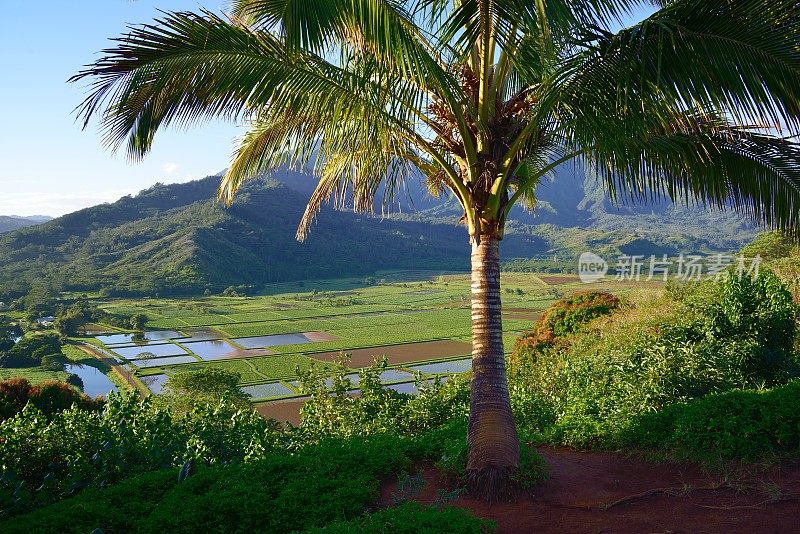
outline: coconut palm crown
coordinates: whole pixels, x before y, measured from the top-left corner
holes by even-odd
[[[358,211],[393,202],[404,181],[422,174],[432,194],[448,193],[460,202],[472,249],[473,372],[470,414],[468,471],[473,489],[496,497],[519,466],[519,447],[506,384],[500,310],[499,245],[511,207],[518,203],[534,210],[538,182],[558,166],[574,160],[597,172],[613,199],[637,202],[667,198],[732,209],[766,225],[795,232],[800,204],[800,151],[794,139],[800,131],[800,4],[795,0],[330,0],[238,0],[227,13],[166,13],[154,23],[133,28],[72,80],[90,79],[89,95],[77,111],[87,121],[98,115],[109,146],[125,145],[133,159],[146,155],[160,127],[218,117],[248,124],[219,187],[219,197],[229,203],[246,179],[288,164],[312,166],[319,180],[296,234],[303,240],[324,202],[351,203]],[[658,10],[637,24],[619,29],[645,3]]]

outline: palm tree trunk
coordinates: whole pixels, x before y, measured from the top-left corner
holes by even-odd
[[[472,379],[468,436],[469,454],[467,468],[471,490],[492,501],[501,497],[509,487],[511,477],[519,467],[519,443],[510,403],[507,383],[503,348],[500,287],[499,239],[488,235],[482,235],[479,244],[473,240],[471,257],[472,333]]]

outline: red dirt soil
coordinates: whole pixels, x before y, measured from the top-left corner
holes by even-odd
[[[758,471],[754,468],[724,479],[719,475],[710,474],[691,464],[653,463],[613,453],[577,451],[542,447],[537,449],[548,465],[550,478],[514,501],[490,506],[467,496],[460,496],[452,505],[470,510],[477,516],[495,521],[498,533],[681,533],[800,533],[800,464]],[[413,498],[423,503],[435,503],[438,489],[452,490],[455,486],[432,467],[422,466],[422,470],[426,485]],[[397,480],[389,480],[381,488],[380,506],[391,506],[397,491]]]
[[[256,410],[263,416],[268,419],[275,419],[280,422],[289,422],[296,426],[300,424],[300,412],[308,397],[302,397],[302,398],[274,401],[255,405]]]
[[[404,344],[357,349],[344,351],[352,356],[348,366],[354,368],[368,367],[373,364],[374,360],[385,355],[391,365],[471,354],[471,344],[459,341],[449,340],[435,341]],[[340,357],[340,351],[331,351],[320,353],[306,353],[309,357],[324,361],[334,361]]]
[[[517,320],[528,320],[532,322],[537,322],[543,313],[541,310],[537,311],[531,310],[526,310],[519,308],[512,308],[505,311],[504,309],[503,317],[505,318]]]

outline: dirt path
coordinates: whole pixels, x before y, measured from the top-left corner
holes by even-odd
[[[136,381],[130,372],[122,366],[114,359],[109,357],[97,348],[90,345],[82,344],[78,344],[77,347],[86,354],[103,362],[124,381],[128,384],[135,390],[146,395],[150,393],[149,390],[143,389],[143,385]]]
[[[460,497],[452,504],[472,510],[478,516],[494,520],[500,533],[681,533],[800,533],[800,465],[738,473],[735,477],[724,479],[688,464],[652,463],[612,453],[591,453],[540,447],[539,452],[546,460],[550,473],[550,479],[535,487],[532,493],[513,502],[489,506],[468,497]],[[434,468],[422,468],[426,484],[415,498],[424,503],[436,502],[438,490],[453,488]],[[395,480],[384,485],[381,492],[381,504],[388,507],[397,491]]]

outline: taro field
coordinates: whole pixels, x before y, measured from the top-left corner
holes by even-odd
[[[469,274],[442,275],[423,272],[392,272],[372,278],[304,282],[272,285],[261,295],[246,297],[208,297],[189,299],[106,300],[100,305],[110,312],[143,313],[149,318],[145,332],[127,332],[100,325],[92,338],[83,339],[127,371],[126,375],[141,390],[159,394],[170,373],[215,366],[239,373],[241,387],[265,415],[295,421],[304,397],[297,379],[297,371],[330,364],[348,353],[354,388],[358,388],[356,371],[385,356],[390,368],[381,376],[387,387],[414,394],[416,379],[467,372],[470,368],[470,319]],[[504,342],[509,351],[520,332],[531,327],[544,308],[560,297],[588,288],[571,275],[538,275],[530,273],[506,273],[502,275]],[[611,281],[589,287],[623,293],[633,286]]]

